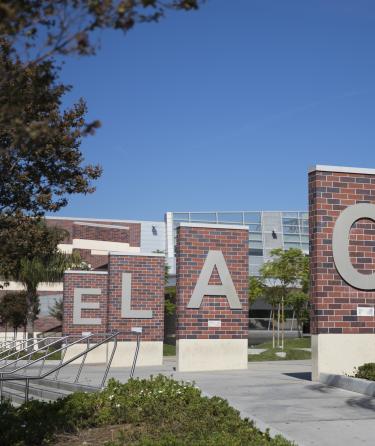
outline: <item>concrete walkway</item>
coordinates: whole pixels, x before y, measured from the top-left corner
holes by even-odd
[[[340,446],[375,445],[375,398],[321,385],[310,381],[311,361],[293,361],[253,362],[248,364],[248,370],[241,371],[180,373],[174,371],[175,358],[166,358],[163,367],[153,367],[137,368],[136,377],[146,377],[160,373],[179,379],[194,381],[205,394],[220,396],[228,400],[231,405],[240,410],[242,416],[254,419],[261,429],[271,428],[271,433],[281,433],[301,446]],[[80,382],[95,383],[98,379],[98,366],[86,366]],[[118,368],[112,370],[110,375],[124,382],[128,379],[129,369]]]

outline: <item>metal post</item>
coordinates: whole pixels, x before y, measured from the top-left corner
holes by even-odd
[[[68,341],[67,341],[65,349],[61,352],[61,357],[59,366],[61,366],[61,364],[62,364],[65,357],[66,352],[68,347]],[[59,373],[61,369],[60,367],[56,372],[54,379],[55,380],[57,380]]]
[[[0,373],[0,402],[3,398],[3,373]]]
[[[81,373],[87,356],[87,352],[90,347],[89,337],[88,339],[87,337],[87,349],[85,354],[84,355],[81,363],[76,377],[74,383],[77,383],[79,379]]]
[[[137,333],[137,342],[136,349],[135,353],[131,370],[130,374],[130,378],[133,378],[136,365],[138,355],[140,346],[140,333]]]
[[[117,337],[116,335],[114,342],[114,346],[112,350],[111,355],[107,364],[105,372],[103,376],[101,384],[101,388],[103,388],[105,384],[106,379],[111,365],[115,352],[117,348]],[[107,347],[108,345],[108,340],[107,342]]]
[[[29,378],[26,379],[25,392],[25,402],[28,402],[29,398],[29,380],[30,382]]]

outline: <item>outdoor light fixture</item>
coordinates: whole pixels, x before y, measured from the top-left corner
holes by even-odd
[[[272,230],[272,237],[273,239],[277,239],[277,235],[275,231],[276,230]]]
[[[157,236],[155,235],[157,235],[157,231],[156,226],[153,225],[152,227],[152,231],[153,235]]]

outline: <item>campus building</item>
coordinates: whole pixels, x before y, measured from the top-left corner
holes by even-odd
[[[249,227],[249,275],[258,277],[260,266],[271,258],[270,254],[273,249],[280,248],[286,250],[290,248],[300,248],[304,253],[308,254],[309,250],[308,227],[308,213],[304,211],[240,211],[234,212],[218,211],[216,212],[167,212],[165,217],[166,225],[166,252],[171,275],[175,274],[175,251],[176,229],[181,222],[216,224],[245,225]]]
[[[165,251],[165,225],[163,221],[146,221],[78,218],[71,217],[46,217],[47,224],[64,229],[67,235],[59,247],[63,251],[69,253],[75,251],[80,253],[82,259],[94,270],[107,270],[108,252],[115,251],[148,252]],[[42,284],[38,289],[40,300],[40,311],[39,316],[35,323],[35,331],[39,333],[57,329],[61,326],[61,322],[50,316],[50,310],[56,301],[63,298],[63,282],[52,284]],[[0,297],[6,293],[23,289],[20,283],[10,282],[9,286],[0,289]],[[5,327],[0,326],[0,332],[5,332]]]
[[[246,225],[249,229],[249,275],[255,276],[259,275],[259,269],[263,263],[270,259],[270,252],[276,248],[288,249],[293,248],[299,248],[307,254],[309,250],[308,231],[308,213],[303,211],[239,211],[235,212],[221,211],[213,212],[166,212],[164,220],[152,221],[97,219],[66,217],[47,217],[47,224],[65,229],[67,234],[66,238],[59,246],[63,252],[79,252],[83,260],[94,270],[107,270],[108,252],[122,252],[147,253],[164,252],[169,266],[170,285],[175,285],[176,263],[175,257],[176,229],[180,223],[196,223],[238,225]],[[58,299],[62,299],[63,283],[43,284],[39,287],[40,303],[40,313],[35,325],[37,333],[52,330],[61,325],[60,322],[50,316],[50,309]],[[261,300],[252,307],[253,317],[269,319],[269,307]],[[8,287],[0,291],[0,296],[7,292],[21,290],[21,285],[13,282]],[[0,332],[5,329],[0,327]]]

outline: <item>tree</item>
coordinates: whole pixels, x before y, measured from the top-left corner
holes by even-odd
[[[100,166],[84,165],[80,145],[83,138],[92,133],[99,125],[97,121],[89,123],[85,122],[86,106],[82,99],[72,107],[62,111],[60,110],[62,97],[70,88],[57,82],[57,73],[50,61],[25,67],[19,59],[13,60],[9,51],[0,47],[0,214],[5,215],[27,214],[32,215],[43,215],[46,211],[55,212],[67,204],[67,195],[78,193],[91,193],[95,190],[90,183],[101,175]]]
[[[188,11],[197,9],[204,0],[55,0],[24,0],[20,1],[4,0],[0,2],[0,37],[6,40],[7,44],[20,51],[22,50],[24,58],[35,64],[57,55],[64,56],[68,54],[89,55],[95,54],[98,43],[98,31],[109,29],[120,30],[126,33],[138,23],[157,22],[166,15],[166,11],[181,10]]]
[[[16,221],[14,217],[5,217],[0,220],[4,227],[0,231],[0,274],[7,280],[19,281],[25,287],[25,299],[27,308],[26,323],[28,338],[33,337],[35,316],[35,309],[38,304],[38,287],[41,282],[51,283],[61,281],[63,274],[72,264],[80,265],[80,256],[76,253],[66,254],[59,251],[58,244],[66,237],[66,232],[58,228],[48,227],[43,219],[22,218]],[[7,235],[12,236],[7,239]]]
[[[61,229],[47,226],[43,218],[29,218],[21,215],[15,216],[0,216],[0,217],[0,275],[5,281],[16,280],[21,271],[21,260],[26,259],[32,260],[35,257],[44,259],[58,251],[57,245],[62,242],[66,236],[67,232]]]
[[[280,300],[281,314],[279,309],[279,319],[282,323],[281,348],[284,348],[284,310],[287,297],[292,288],[301,287],[302,285],[307,286],[308,268],[308,257],[299,249],[292,248],[284,251],[280,248],[271,251],[272,260],[264,264],[261,269],[261,275],[264,280],[273,280],[275,289]]]
[[[3,324],[7,326],[10,325],[13,329],[14,333],[16,334],[19,327],[25,327],[26,325],[27,310],[26,299],[26,292],[18,292],[16,293],[8,293],[3,296],[0,302],[0,317]],[[36,301],[33,311],[36,319],[39,312],[39,307]]]
[[[47,211],[55,212],[67,204],[67,195],[75,193],[92,193],[94,189],[91,183],[101,175],[100,166],[83,165],[83,156],[79,149],[82,139],[100,126],[98,120],[90,123],[85,122],[86,104],[82,99],[69,109],[61,110],[62,97],[71,88],[58,82],[58,68],[61,57],[69,54],[88,55],[94,54],[97,46],[95,40],[100,30],[114,29],[126,32],[137,23],[157,21],[165,15],[166,10],[190,10],[198,8],[200,0],[172,0],[168,1],[148,0],[24,0],[20,1],[0,0],[0,213],[14,215],[17,211],[25,214],[42,215]]]
[[[303,323],[307,320],[308,316],[307,304],[308,302],[308,295],[304,291],[300,290],[293,290],[287,295],[286,304],[291,307],[295,315],[297,322],[298,337],[302,337],[302,329]]]
[[[71,263],[77,263],[77,256],[74,254],[67,254],[57,251],[53,251],[49,256],[43,257],[37,256],[31,259],[25,258],[21,259],[20,268],[18,275],[16,279],[23,284],[26,290],[27,318],[26,323],[26,327],[28,338],[33,337],[34,331],[34,320],[35,320],[33,308],[38,301],[38,287],[40,283],[52,283],[59,282],[62,280],[64,272],[70,267]]]
[[[60,322],[64,321],[63,320],[63,299],[60,299],[56,300],[52,307],[49,310],[50,317],[51,316],[55,318]]]
[[[248,294],[249,298],[249,307],[259,298],[264,295],[265,289],[264,284],[260,278],[258,277],[253,276],[249,278],[249,290]]]

